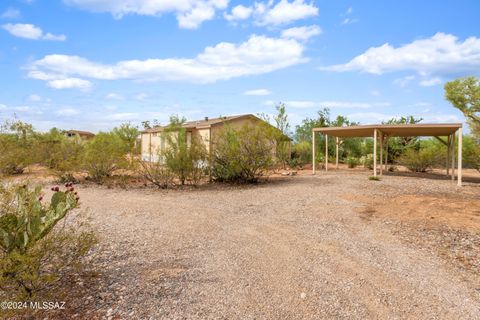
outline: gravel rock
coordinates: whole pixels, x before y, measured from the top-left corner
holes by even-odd
[[[456,194],[460,197],[470,194],[478,197],[480,190],[474,187],[455,188],[450,181],[394,176],[383,177],[381,181],[368,181],[369,173],[328,172],[312,176],[300,171],[297,176],[278,177],[265,184],[243,187],[216,186],[185,190],[121,190],[90,187],[80,188],[83,210],[88,209],[92,217],[92,223],[99,231],[100,243],[91,256],[100,274],[89,295],[96,297],[82,312],[112,316],[119,319],[203,319],[207,318],[244,319],[308,319],[331,318],[354,319],[377,318],[440,318],[479,319],[480,299],[478,275],[466,269],[459,269],[449,263],[435,250],[416,241],[408,242],[399,230],[413,228],[388,218],[377,217],[374,213],[358,213],[365,204],[354,197],[373,197],[386,201],[401,194]],[[466,250],[477,240],[459,233],[456,250]],[[415,231],[407,236],[421,239],[424,233]]]

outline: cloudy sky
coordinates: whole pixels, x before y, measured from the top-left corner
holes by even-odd
[[[443,99],[443,83],[459,76],[480,75],[480,24],[476,23],[480,6],[479,0],[329,1],[283,0],[235,1],[231,0],[1,0],[0,8],[0,120],[9,119],[14,115],[42,130],[55,126],[66,129],[106,130],[124,122],[139,123],[143,120],[157,119],[164,124],[171,114],[184,115],[189,119],[246,113],[273,113],[275,103],[285,101],[292,124],[296,124],[322,107],[329,107],[333,115],[342,114],[362,123],[374,123],[396,116],[413,114],[424,118],[424,122],[463,122],[463,116]]]

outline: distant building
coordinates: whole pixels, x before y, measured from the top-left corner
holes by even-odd
[[[184,123],[182,127],[186,129],[186,133],[187,145],[192,141],[192,137],[197,137],[204,143],[208,153],[210,153],[212,149],[212,144],[216,136],[226,123],[234,129],[240,129],[243,125],[248,124],[254,125],[259,123],[271,125],[251,114],[228,116],[210,119],[206,116],[203,120],[189,121]],[[141,132],[141,155],[143,161],[158,161],[158,155],[168,147],[166,139],[162,133],[168,127],[164,126],[158,126]],[[285,135],[286,142],[291,140]]]
[[[75,130],[69,130],[64,132],[65,136],[69,138],[75,138],[83,140],[87,140],[92,138],[95,137],[95,134],[87,131]]]

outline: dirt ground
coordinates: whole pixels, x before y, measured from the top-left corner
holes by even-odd
[[[207,186],[198,189],[170,190],[139,189],[125,190],[96,187],[80,187],[82,210],[87,211],[100,235],[100,243],[90,257],[99,271],[98,277],[81,283],[83,297],[69,303],[70,316],[85,319],[320,319],[324,318],[353,319],[377,318],[412,319],[480,319],[480,184],[468,183],[460,189],[447,180],[396,175],[384,176],[380,182],[367,180],[370,173],[358,171],[321,172],[314,176],[305,171],[296,176],[274,178],[268,183],[245,187]]]

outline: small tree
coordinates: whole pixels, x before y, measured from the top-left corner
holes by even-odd
[[[246,124],[240,129],[236,130],[226,124],[214,140],[213,160],[213,176],[217,181],[246,183],[257,182],[260,177],[266,174],[273,164],[273,160],[275,144],[275,138],[271,133],[266,126],[260,125],[253,126]]]
[[[123,141],[116,135],[112,133],[104,133],[102,132],[98,134],[85,145],[85,150],[83,158],[83,166],[88,173],[90,178],[97,183],[102,183],[104,179],[111,176],[114,171],[123,168],[127,166],[125,145]]]
[[[124,123],[120,125],[120,126],[113,129],[112,132],[114,135],[118,136],[123,143],[124,144],[125,152],[131,155],[135,153],[136,142],[139,135],[139,131],[137,127],[132,125],[129,123]]]
[[[413,148],[418,149],[419,147],[419,139],[416,137],[389,137],[388,144],[389,148],[388,149],[388,159],[397,159],[402,156],[405,151],[409,148]],[[409,116],[397,118],[393,118],[385,122],[382,122],[382,124],[394,124],[392,125],[401,124],[416,124],[421,122],[424,118],[417,118],[411,115]]]
[[[466,78],[460,78],[445,84],[445,97],[453,106],[461,111],[467,119],[473,134],[480,138],[480,80],[474,77],[468,77]]]
[[[204,145],[197,136],[191,135],[188,142],[186,129],[182,126],[186,119],[176,116],[172,116],[170,120],[170,124],[162,135],[166,141],[167,146],[161,153],[165,160],[165,164],[176,176],[180,181],[181,185],[184,185],[187,180],[191,181],[193,185],[197,185],[203,176],[203,172],[206,165],[207,157],[207,151]]]

